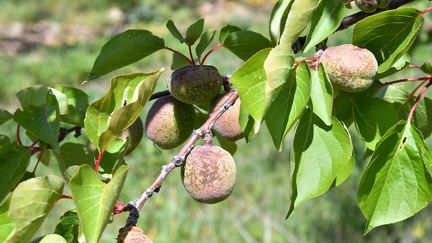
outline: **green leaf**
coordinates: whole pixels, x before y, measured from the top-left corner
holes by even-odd
[[[30,87],[20,90],[16,95],[19,101],[22,108],[25,109],[29,107],[36,107],[41,108],[45,107],[48,102],[48,94],[50,93],[50,89],[48,87],[42,86],[32,86],[34,87]]]
[[[311,27],[307,36],[304,49],[304,53],[308,51],[316,45],[323,41],[337,30],[344,17],[346,13],[346,9],[343,1],[339,0],[327,0],[325,1],[320,1],[320,2],[316,10],[312,16],[311,23]]]
[[[189,26],[186,32],[185,42],[190,46],[191,46],[198,40],[201,35],[203,31],[204,25],[204,19],[200,19],[197,21]]]
[[[97,58],[89,75],[89,80],[95,79],[117,69],[133,63],[165,47],[164,40],[161,38],[154,35],[150,32],[146,30],[128,30],[115,36],[103,46]]]
[[[31,155],[30,150],[22,146],[15,144],[11,144],[8,146],[0,146],[0,174],[3,176],[0,176],[0,202],[7,196],[20,181],[24,175],[29,164]]]
[[[274,6],[272,10],[271,15],[269,26],[269,30],[271,39],[273,44],[277,44],[283,32],[285,25],[287,16],[290,9],[294,0],[279,0]]]
[[[236,26],[230,25],[226,25],[220,30],[219,41],[220,43],[224,43],[226,39],[230,34],[234,32],[241,31],[241,28],[240,28]]]
[[[78,171],[76,175],[69,181],[69,186],[73,196],[73,200],[76,206],[82,227],[83,232],[88,243],[97,243],[104,229],[108,222],[113,209],[125,180],[127,172],[127,167],[124,165],[120,166],[114,173],[111,181],[107,184],[103,183],[99,178],[98,174],[95,173],[92,168],[87,165],[83,165]]]
[[[57,234],[50,234],[45,236],[38,242],[41,243],[66,243],[67,241],[61,236]]]
[[[340,184],[342,180],[347,178],[347,167],[350,168],[352,161],[353,148],[348,134],[343,124],[334,118],[331,127],[326,126],[319,118],[310,111],[308,111],[301,118],[294,137],[293,145],[295,165],[292,180],[292,186],[291,205],[287,217],[289,217],[295,209],[308,200],[320,196],[330,189],[336,183]]]
[[[235,142],[226,140],[218,136],[216,137],[218,141],[220,146],[225,150],[227,151],[232,155],[234,155],[237,150],[237,146]]]
[[[353,116],[355,121],[356,127],[363,140],[364,140],[367,147],[372,150],[375,150],[376,145],[381,138],[387,131],[391,127],[396,124],[399,120],[396,110],[394,108],[393,104],[381,99],[372,97],[368,98],[362,96],[361,98],[353,102]]]
[[[168,20],[168,22],[166,24],[167,29],[168,29],[173,36],[181,42],[179,43],[183,43],[185,42],[185,38],[183,36],[179,31],[172,20]]]
[[[0,109],[0,125],[1,125],[13,118],[13,115],[8,112],[8,111],[1,108]]]
[[[90,150],[88,146],[82,144],[67,142],[69,143],[64,143],[60,148],[61,156],[62,156],[65,163],[65,168],[69,168],[70,166],[87,164],[93,167],[94,163],[95,152]]]
[[[63,86],[56,86],[51,90],[56,97],[59,104],[59,109],[60,113],[61,121],[66,123],[78,126],[84,126],[84,122],[85,114],[87,108],[89,104],[88,100],[89,98],[87,94],[79,89],[71,87]]]
[[[279,94],[268,111],[265,118],[268,129],[272,137],[275,146],[278,150],[282,150],[285,137],[303,112],[307,105],[311,95],[311,73],[307,63],[303,62],[298,65],[295,73],[293,73],[289,81],[284,84]]]
[[[158,71],[150,73],[137,73],[115,77],[111,82],[111,87],[107,94],[99,100],[91,104],[88,108],[86,113],[86,117],[84,122],[87,133],[91,142],[97,146],[99,151],[105,150],[108,146],[121,132],[129,127],[139,116],[142,111],[144,106],[153,92],[160,74],[163,72],[163,68]]]
[[[40,140],[45,142],[49,144],[53,149],[58,149],[58,136],[60,127],[60,123],[59,106],[56,97],[50,93],[46,93],[46,103],[42,106],[22,106],[25,108],[22,110],[17,110],[14,115],[14,120],[22,127],[26,129],[30,132]]]
[[[378,73],[382,73],[390,69],[397,60],[406,53],[414,42],[415,38],[423,23],[424,19],[418,10],[411,8],[401,8],[398,9],[386,11],[370,16],[360,21],[355,25],[353,33],[353,44],[369,50],[375,55],[379,65]]]
[[[67,243],[78,243],[79,231],[79,219],[78,214],[74,211],[69,210],[60,217],[59,221],[56,226],[55,231],[56,234],[63,236]]]
[[[214,30],[210,30],[205,32],[204,33],[201,37],[200,40],[197,45],[195,50],[198,57],[200,60],[202,54],[205,50],[211,43],[213,40],[215,36],[216,31]]]
[[[37,231],[43,222],[45,218],[54,205],[60,198],[62,194],[64,184],[63,179],[55,175],[50,175],[31,179],[30,179],[19,184],[13,192],[11,198],[9,209],[9,216],[12,218],[16,225],[16,229],[14,233],[7,238],[6,242],[29,242],[33,236]]]
[[[246,142],[249,143],[254,135],[259,132],[260,126],[260,122],[255,120],[254,119],[241,105],[240,110],[240,114],[239,118],[240,126],[243,132]]]
[[[231,81],[237,89],[239,93],[241,102],[241,106],[256,120],[261,121],[264,115],[265,87],[266,78],[263,66],[265,60],[271,49],[264,49],[253,56],[248,60],[237,70],[232,74]]]
[[[224,39],[223,46],[230,50],[230,51],[243,60],[247,60],[256,53],[266,48],[272,47],[272,44],[267,38],[260,34],[252,31],[236,31],[231,33]]]
[[[390,129],[382,138],[378,144],[375,151],[362,176],[357,196],[357,201],[362,212],[368,221],[365,230],[366,234],[376,227],[401,221],[412,216],[432,202],[432,180],[429,170],[432,160],[432,155],[430,149],[425,143],[422,136],[419,131],[405,121],[401,121]]]
[[[375,78],[375,79],[382,79],[389,76],[394,74],[408,67],[411,63],[411,57],[407,54],[406,53],[401,57],[394,63],[390,69],[382,73],[377,74]],[[381,83],[382,80],[380,80]]]
[[[190,65],[190,63],[184,58],[176,53],[173,53],[172,55],[171,70],[175,70],[184,66]]]
[[[317,72],[313,69],[312,74],[311,100],[313,107],[313,111],[326,125],[330,126],[332,121],[333,103],[333,90],[332,85],[326,73],[322,64],[320,64]]]
[[[15,229],[15,224],[12,219],[8,214],[9,207],[10,203],[10,197],[9,197],[5,200],[4,200],[0,206],[0,242],[5,242],[7,238]]]

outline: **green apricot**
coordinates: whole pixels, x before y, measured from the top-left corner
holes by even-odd
[[[387,8],[390,2],[390,0],[378,0],[378,8],[382,9]]]
[[[240,99],[237,99],[233,106],[232,106],[222,114],[217,121],[213,124],[213,131],[220,137],[226,140],[235,141],[244,137],[240,124],[239,120],[240,114]],[[229,93],[219,96],[215,101],[213,105],[213,111],[219,109],[224,103],[226,99],[229,95]]]
[[[362,12],[369,13],[375,12],[378,8],[378,0],[355,0],[355,3],[356,5]]]
[[[142,138],[144,133],[144,129],[142,120],[138,116],[138,119],[129,127],[124,131],[123,132],[120,137],[126,139],[127,137],[128,141],[128,145],[126,149],[125,150],[125,155],[127,155],[131,153],[137,147],[140,142]]]

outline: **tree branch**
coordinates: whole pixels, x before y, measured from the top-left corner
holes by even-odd
[[[162,91],[152,94],[150,98],[149,97],[149,101],[152,100],[160,98],[164,96],[166,96],[170,95],[170,94],[169,90],[164,90],[166,91]]]

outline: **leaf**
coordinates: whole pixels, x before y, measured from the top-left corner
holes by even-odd
[[[120,166],[114,173],[111,181],[107,184],[102,182],[92,168],[87,165],[83,165],[68,183],[73,196],[73,200],[77,208],[78,213],[83,232],[88,243],[97,243],[104,229],[108,222],[113,209],[125,180],[127,172],[127,167],[124,165]]]
[[[67,241],[61,236],[57,234],[50,234],[45,236],[38,242],[41,243],[66,243]]]
[[[19,184],[13,192],[11,198],[9,209],[9,216],[12,218],[16,225],[16,229],[14,233],[7,238],[6,242],[29,242],[30,240],[37,231],[43,222],[45,218],[54,205],[60,198],[62,194],[64,184],[62,178],[55,175],[50,175],[31,179],[30,179]]]
[[[323,194],[327,191],[335,184],[340,184],[342,180],[347,178],[346,167],[350,167],[352,163],[353,150],[349,135],[347,133],[344,126],[338,120],[334,118],[331,127],[326,126],[320,119],[309,110],[301,118],[294,137],[293,145],[295,166],[292,179],[292,186],[291,205],[287,217],[291,215],[293,211],[306,201],[319,196]]]
[[[217,141],[218,139],[219,144],[223,149],[227,151],[232,155],[234,155],[237,150],[237,146],[235,142],[226,140],[217,136],[216,135]]]
[[[10,197],[8,197],[8,198],[4,200],[0,206],[0,242],[5,242],[5,241],[10,234],[15,230],[15,224],[12,219],[8,214],[8,211],[10,203]]]
[[[67,243],[78,243],[79,231],[79,219],[78,214],[74,211],[70,210],[66,212],[61,216],[59,221],[56,226],[55,230],[55,234],[57,234],[61,236],[65,239]]]
[[[89,75],[89,80],[95,79],[117,69],[133,63],[165,47],[164,40],[161,38],[154,35],[150,32],[146,30],[128,30],[115,36],[106,43],[102,48],[97,58]]]
[[[195,50],[198,57],[200,60],[202,54],[209,45],[210,45],[213,40],[215,36],[216,31],[215,30],[205,31],[204,33],[201,37],[199,42],[197,45]]]
[[[325,1],[320,1],[320,2],[316,10],[312,16],[311,23],[311,27],[307,36],[304,49],[304,53],[308,51],[316,45],[323,41],[337,30],[344,17],[346,13],[346,9],[343,1],[339,0],[327,0]]]
[[[119,160],[123,160],[127,146],[129,141],[127,139],[121,140],[123,139],[115,139],[108,147],[103,155],[102,159],[103,163],[102,162],[101,166],[103,169],[104,173],[111,173],[115,165]]]
[[[12,144],[8,146],[0,146],[0,174],[2,175],[0,178],[0,202],[12,191],[19,182],[24,175],[29,164],[31,155],[30,150],[22,146],[18,146],[17,144]]]
[[[220,30],[219,41],[220,43],[224,43],[227,37],[232,33],[237,31],[241,31],[241,28],[240,28],[236,26],[230,25],[226,25]]]
[[[240,31],[236,31],[231,33],[224,39],[223,46],[230,50],[234,54],[243,60],[247,60],[248,59],[258,52],[266,48],[273,47],[270,41],[262,35],[258,33],[251,31]]]
[[[353,33],[353,44],[369,50],[375,55],[379,65],[378,73],[382,73],[390,69],[397,60],[406,53],[414,42],[416,36],[422,25],[424,20],[419,11],[413,8],[401,8],[398,9],[386,11],[370,16],[360,21],[355,25]]]
[[[429,170],[432,160],[432,155],[430,149],[425,143],[419,131],[410,124],[402,121],[393,127],[385,134],[377,145],[376,149],[362,176],[357,196],[357,201],[362,212],[368,221],[365,230],[366,234],[376,227],[401,221],[412,216],[425,207],[432,201],[432,180]]]
[[[375,79],[380,79],[380,82],[382,82],[382,79],[389,76],[394,74],[408,67],[411,63],[411,58],[408,54],[404,54],[394,63],[390,69],[382,73],[376,75]]]
[[[87,108],[89,104],[88,100],[89,98],[87,94],[81,90],[76,88],[64,86],[56,86],[51,90],[56,97],[59,104],[60,117],[62,122],[78,126],[84,126],[84,122],[85,114]]]
[[[190,65],[190,63],[184,58],[176,53],[173,53],[172,55],[171,70],[175,70],[184,66]]]
[[[363,140],[364,140],[367,147],[372,150],[375,150],[376,145],[381,138],[387,131],[391,127],[396,124],[399,120],[397,113],[392,104],[388,102],[378,98],[371,97],[369,98],[363,97],[353,102],[353,116],[355,121],[356,127]]]
[[[22,127],[26,129],[37,137],[38,139],[47,143],[54,149],[58,149],[58,136],[60,127],[60,123],[59,106],[56,97],[50,93],[46,93],[46,102],[44,105],[36,106],[23,106],[24,110],[17,110],[14,115],[14,120]]]
[[[253,56],[248,60],[238,69],[234,72],[230,80],[237,89],[239,93],[242,106],[255,120],[261,121],[264,115],[265,84],[266,78],[263,66],[264,61],[269,53],[271,49],[264,49]]]
[[[41,108],[45,107],[48,102],[48,94],[50,93],[50,89],[48,87],[42,86],[34,86],[32,87],[28,87],[19,91],[16,95],[19,101],[22,108],[25,109],[29,107],[36,107]]]
[[[260,126],[260,122],[255,120],[254,119],[241,105],[240,109],[240,113],[239,118],[240,126],[244,135],[246,142],[249,143],[254,135],[259,132]]]
[[[65,163],[65,168],[69,168],[70,166],[87,164],[93,167],[94,163],[95,152],[90,150],[88,146],[81,144],[68,142],[63,144],[60,148],[61,154]]]
[[[275,146],[278,150],[282,150],[285,137],[298,119],[306,107],[310,98],[311,92],[311,72],[306,62],[302,62],[298,66],[295,73],[293,73],[289,81],[284,84],[278,96],[275,100],[267,113],[265,118],[268,129],[272,137]]]
[[[0,125],[1,125],[13,118],[13,115],[8,112],[8,111],[1,108],[0,109]]]
[[[200,19],[197,21],[189,26],[186,32],[185,42],[190,46],[191,46],[198,40],[201,35],[203,31],[204,25],[204,19]]]
[[[137,73],[115,77],[111,82],[111,87],[107,94],[103,97],[89,106],[86,113],[86,117],[84,123],[89,138],[94,145],[96,145],[99,151],[105,150],[109,145],[121,132],[129,127],[139,116],[155,88],[157,81],[164,69],[150,73]]]
[[[177,28],[172,20],[168,20],[168,22],[166,24],[167,29],[168,29],[173,36],[181,42],[179,43],[184,43],[185,41],[184,37],[182,35]]]
[[[313,106],[313,111],[326,125],[330,126],[333,118],[332,114],[333,110],[333,90],[332,85],[326,73],[322,64],[320,64],[317,71],[313,70],[312,73],[311,97],[311,101]]]
[[[287,16],[292,4],[295,0],[279,0],[274,6],[272,10],[271,15],[269,26],[269,30],[271,39],[273,44],[277,44],[283,32],[285,25]]]

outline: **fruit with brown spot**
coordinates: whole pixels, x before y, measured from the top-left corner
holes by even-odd
[[[120,230],[119,235],[117,239],[117,243],[153,243],[153,241],[144,234],[143,230],[138,227],[134,226],[128,226],[121,229]]]

